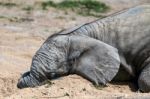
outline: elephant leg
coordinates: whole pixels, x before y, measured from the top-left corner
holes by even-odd
[[[96,85],[104,85],[108,83],[108,82],[112,80],[117,73],[119,69],[120,64],[120,60],[119,56],[118,51],[117,49],[105,43],[95,39],[87,37],[81,36],[73,36],[69,39],[71,39],[71,46],[72,51],[70,56],[75,60],[73,63],[73,69],[74,73],[79,75],[87,79],[92,82]]]
[[[143,92],[150,92],[150,64],[148,64],[141,72],[140,77],[139,75],[138,82],[139,90]]]
[[[129,81],[135,78],[135,71],[133,67],[134,66],[129,65],[126,61],[125,57],[121,54],[119,54],[120,56],[121,65],[120,66],[119,71],[113,80],[114,81]]]

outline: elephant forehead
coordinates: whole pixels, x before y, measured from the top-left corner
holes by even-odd
[[[68,35],[63,35],[59,34],[57,35],[51,36],[45,41],[41,47],[41,48],[48,47],[50,48],[57,47],[57,48],[66,46],[69,42],[69,38]]]

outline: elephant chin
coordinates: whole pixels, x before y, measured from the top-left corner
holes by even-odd
[[[33,87],[41,85],[39,84],[41,83],[37,80],[36,79],[34,76],[32,76],[30,72],[27,72],[22,75],[22,76],[19,80],[17,86],[19,89],[30,87]]]

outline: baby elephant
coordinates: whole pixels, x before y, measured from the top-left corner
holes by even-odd
[[[150,92],[150,5],[142,5],[136,7],[125,10],[102,19],[97,20],[86,24],[62,31],[51,36],[47,39],[33,57],[30,71],[23,74],[19,81],[17,85],[18,88],[34,87],[43,84],[43,82],[49,79],[53,79],[71,74],[76,74],[81,76],[87,79],[96,85],[105,85],[112,80],[119,81],[135,80],[137,82],[139,89],[143,92]]]

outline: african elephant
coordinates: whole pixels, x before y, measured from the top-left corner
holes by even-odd
[[[150,92],[150,5],[141,5],[116,13],[104,18],[69,29],[60,32],[50,36],[43,44],[33,57],[30,71],[25,73],[19,80],[18,85],[17,83],[18,88],[33,87],[40,85],[47,79],[52,79],[63,76],[71,74],[76,74],[82,76],[90,81],[94,84],[99,85],[105,85],[109,82],[113,80],[118,81],[123,81],[135,79],[137,82],[140,90],[144,92]]]

